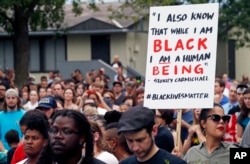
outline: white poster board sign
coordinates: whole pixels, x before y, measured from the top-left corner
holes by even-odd
[[[209,108],[213,106],[214,98],[214,88],[215,72],[217,45],[218,17],[219,5],[218,3],[211,3],[207,4],[171,6],[151,7],[150,10],[150,15],[148,37],[148,42],[147,61],[145,85],[144,106],[151,108],[165,109],[202,108]]]

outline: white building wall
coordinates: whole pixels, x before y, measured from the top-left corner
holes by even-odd
[[[68,35],[67,38],[67,60],[70,61],[76,61],[91,60],[91,49],[90,36],[88,35]]]
[[[242,48],[236,49],[236,58],[235,56],[236,62],[236,69],[235,67],[236,75],[236,79],[240,80],[242,79],[242,75],[246,75],[250,77],[250,48],[248,47],[244,47],[246,48]]]

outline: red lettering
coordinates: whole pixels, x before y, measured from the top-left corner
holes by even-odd
[[[194,50],[194,49],[198,50],[207,49],[207,38],[199,38],[195,40],[194,38],[190,38],[186,40],[179,39],[174,43],[173,43],[167,39],[163,40],[158,39],[154,40],[153,47],[153,51],[156,53],[162,51],[167,51],[190,50]],[[169,45],[173,45],[172,47]]]
[[[169,75],[169,69],[170,65],[165,65],[163,66],[153,66],[153,73],[151,74],[156,75],[160,75],[158,74],[163,75]]]
[[[162,47],[162,45],[161,47],[162,41],[160,40],[154,40],[154,47],[153,45],[154,49],[154,52],[158,52],[161,51]]]
[[[186,44],[187,49],[190,50],[194,48],[193,44],[191,42],[195,41],[194,40],[192,37],[190,40],[189,38]],[[191,45],[190,46],[190,44],[191,44]]]
[[[203,74],[204,70],[201,66],[201,64],[199,64],[195,66],[194,71],[196,74]]]
[[[204,49],[207,49],[207,47],[205,43],[207,40],[207,38],[202,38],[204,39],[199,38],[198,43],[198,50],[200,50],[202,46]]]
[[[158,75],[160,72],[158,66],[154,66],[153,69],[153,75]]]
[[[191,73],[191,65],[187,66],[182,66],[182,74],[186,73],[184,72]]]
[[[165,40],[165,51],[172,51],[172,48],[169,48],[168,45],[168,40]]]
[[[178,73],[178,68],[176,64],[174,67],[174,74],[177,75]]]
[[[162,69],[162,75],[169,75],[169,71],[168,73],[169,69],[168,71],[169,65],[165,65],[167,66],[163,66]]]
[[[191,74],[193,72],[196,74],[203,74],[204,70],[201,64],[197,64],[199,65],[185,65],[181,66],[175,65],[174,68],[174,75],[177,75],[180,71],[180,74]]]
[[[179,39],[176,44],[175,51],[180,48],[180,49],[184,50],[183,44],[181,39]]]

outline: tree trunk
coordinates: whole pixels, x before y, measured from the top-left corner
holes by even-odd
[[[30,53],[29,38],[28,19],[28,17],[21,8],[15,7],[15,18],[14,22],[13,33],[14,55],[14,61],[15,79],[15,83],[19,89],[22,85],[27,83],[27,80],[29,76],[29,57]]]

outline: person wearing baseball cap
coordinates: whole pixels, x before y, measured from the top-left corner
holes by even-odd
[[[149,109],[140,105],[138,105],[129,109],[123,113],[118,123],[118,134],[122,134],[124,135],[130,151],[135,154],[121,161],[120,164],[129,164],[134,163],[132,164],[145,163],[150,163],[165,164],[167,160],[170,163],[181,164],[185,164],[185,161],[166,151],[157,147],[154,140],[155,136],[157,133],[158,128],[155,124],[155,115],[152,110]]]
[[[56,111],[57,105],[56,101],[55,101],[54,97],[50,96],[46,96],[44,97],[39,101],[38,106],[39,107],[35,108],[43,112],[47,117],[48,118],[50,118],[55,111]]]

